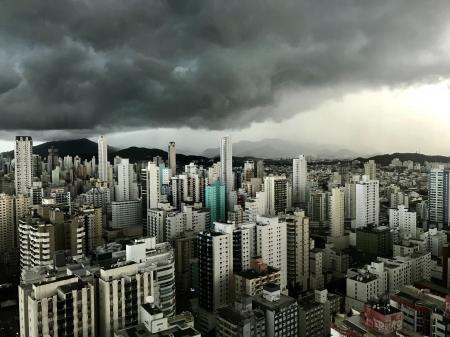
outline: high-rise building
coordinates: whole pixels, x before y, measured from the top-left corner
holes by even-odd
[[[166,220],[167,214],[173,210],[173,208],[170,204],[166,203],[160,203],[158,208],[151,208],[147,210],[146,229],[147,236],[155,237],[158,243],[166,241],[164,239],[164,232],[166,224]]]
[[[53,225],[45,223],[41,219],[28,217],[23,219],[19,220],[19,231],[20,253],[20,266],[22,272],[33,267],[51,265],[53,262],[53,255],[55,251],[55,229]]]
[[[14,207],[14,197],[9,195],[4,194],[0,194],[0,253],[5,253],[11,251],[15,246],[16,241],[14,235],[15,230]]]
[[[436,225],[441,224],[448,223],[449,205],[449,171],[440,168],[436,169],[431,169],[428,176],[428,218],[429,222]]]
[[[136,226],[141,226],[142,222],[142,206],[140,200],[130,200],[126,201],[116,201],[111,203],[112,215],[112,220],[111,227],[116,229]]]
[[[15,226],[14,230],[15,232],[14,236],[16,241],[17,246],[18,247],[19,247],[19,243],[17,241],[19,239],[18,234],[19,224],[19,220],[30,213],[31,200],[31,196],[20,194],[22,195],[19,195],[15,196]]]
[[[233,237],[233,268],[234,272],[238,272],[250,268],[251,260],[255,255],[255,224],[253,223],[242,224],[236,228],[235,224],[228,222],[229,223],[224,223],[214,222],[214,230],[218,232],[231,234]]]
[[[310,288],[314,290],[319,289],[323,289],[325,281],[324,272],[324,253],[322,249],[315,248],[310,250],[309,255],[309,259],[310,281]]]
[[[111,213],[111,190],[106,187],[97,187],[93,188],[84,194],[85,204],[91,205],[94,207],[98,207],[102,208],[103,213]]]
[[[210,224],[210,216],[208,208],[195,208],[192,206],[184,206],[181,212],[177,212],[179,211],[168,212],[165,218],[165,221],[163,225],[163,233],[164,241],[173,242],[174,239],[180,236],[183,232],[187,231],[191,231],[196,234],[207,229]]]
[[[109,337],[114,336],[114,331],[134,325],[138,325],[138,320],[139,304],[143,302],[146,297],[152,294],[152,272],[149,270],[139,270],[138,265],[136,263],[110,268],[100,269],[99,286],[99,329],[101,336]]]
[[[305,155],[300,155],[299,158],[293,158],[293,174],[292,178],[293,190],[293,200],[294,204],[305,204],[307,200],[306,199],[307,177],[307,161]]]
[[[35,180],[32,184],[31,192],[30,194],[31,200],[31,204],[34,205],[39,205],[42,203],[42,199],[44,195],[44,193],[41,181],[36,182]]]
[[[219,162],[213,164],[208,169],[208,183],[211,184],[221,179],[221,163]]]
[[[310,238],[309,231],[309,220],[303,211],[299,212],[295,212],[291,215],[287,215],[285,219],[287,232],[287,280],[289,285],[294,287],[299,285],[303,291],[307,290],[309,286],[309,275],[310,277],[309,264]]]
[[[271,266],[280,270],[281,274],[280,286],[282,291],[286,291],[287,285],[287,226],[285,221],[276,217],[257,217],[256,236],[256,254],[262,258],[264,262]]]
[[[234,287],[235,297],[237,300],[247,296],[254,296],[262,293],[264,285],[270,283],[280,285],[281,279],[281,274],[280,270],[267,265],[261,257],[255,257],[251,259],[250,268],[236,272],[234,272]]]
[[[160,172],[158,167],[156,163],[152,162],[148,162],[146,170],[146,189],[147,205],[147,209],[157,208],[160,200]]]
[[[298,305],[296,299],[281,294],[280,287],[274,284],[266,284],[263,288],[263,294],[253,297],[253,307],[261,310],[264,312],[266,321],[266,336],[276,337],[277,336],[296,337],[299,335],[298,314]]]
[[[346,307],[346,311],[353,309],[360,311],[364,308],[365,303],[373,299],[377,299],[386,293],[388,285],[388,278],[387,273],[384,269],[383,263],[375,263],[367,270],[349,270],[346,280],[346,298],[345,303]]]
[[[327,334],[324,334],[324,326],[326,322],[326,318],[324,312],[324,304],[316,300],[315,294],[311,294],[302,298],[298,301],[299,313],[299,325],[300,327],[298,337],[320,337],[329,335],[329,329]]]
[[[345,190],[342,188],[333,188],[331,195],[329,199],[330,207],[329,206],[330,214],[330,233],[332,237],[337,238],[342,237],[344,234],[345,205]]]
[[[29,196],[32,185],[32,147],[33,145],[32,138],[28,136],[17,136],[15,142],[15,188],[16,194],[25,194]]]
[[[357,219],[356,218],[356,182],[353,180],[346,183],[345,188],[345,218],[351,220]]]
[[[156,304],[166,316],[170,317],[175,315],[176,296],[175,291],[175,268],[174,251],[170,243],[166,242],[160,243],[156,243],[155,238],[147,237],[135,240],[126,246],[126,263],[134,262],[139,264],[139,268],[144,269],[151,270],[153,274],[153,297]]]
[[[226,337],[245,336],[259,337],[266,336],[265,318],[264,313],[261,309],[253,309],[252,304],[252,299],[249,297],[245,297],[236,302],[232,305],[219,309],[217,315],[217,319],[216,336]]]
[[[168,149],[168,162],[169,168],[171,171],[171,176],[175,176],[176,174],[176,166],[177,168],[176,159],[176,146],[175,142],[169,142]]]
[[[115,265],[100,268],[98,281],[99,293],[98,299],[99,315],[99,336],[112,337],[115,331],[137,325],[142,320],[140,308],[149,296],[153,297],[155,304],[159,306],[163,314],[168,317],[175,315],[175,280],[173,251],[170,245],[166,243],[156,244],[155,238],[143,238],[126,245],[126,259]]]
[[[197,233],[194,234],[192,231],[186,231],[174,240],[175,258],[175,266],[176,286],[177,296],[184,296],[190,293],[191,289],[195,287],[193,279],[198,277],[197,269],[192,268],[194,264],[198,265],[195,257],[197,249]]]
[[[412,235],[413,238],[415,238],[417,234],[416,226],[417,222],[416,218],[417,216],[416,212],[409,212],[405,206],[401,205],[396,209],[389,209],[389,222],[391,228],[398,228],[402,231],[407,232]]]
[[[215,222],[222,221],[226,221],[226,191],[225,186],[218,181],[217,181],[211,185],[205,186],[205,207],[210,210],[210,217],[211,225]]]
[[[19,287],[19,300],[20,332],[20,337],[64,336],[96,336],[96,297],[95,284],[93,280],[85,281],[74,275],[66,275],[46,280],[41,280],[31,283],[22,283]]]
[[[108,175],[109,171],[108,164],[108,157],[107,140],[105,136],[100,136],[98,140],[98,177],[100,181],[108,181],[109,179]]]
[[[370,160],[364,164],[364,174],[368,176],[370,180],[376,180],[376,164],[374,160]]]
[[[228,136],[226,136],[221,139],[220,150],[221,174],[221,180],[220,178],[222,184],[225,188],[225,192],[226,210],[227,212],[229,205],[229,198],[230,192],[234,190],[233,178],[232,147],[231,138]]]
[[[311,222],[322,224],[326,222],[329,214],[328,210],[329,204],[328,198],[329,196],[329,192],[315,191],[310,194],[309,198],[308,211],[308,215]]]
[[[379,223],[379,211],[380,207],[379,198],[379,180],[370,180],[368,176],[363,176],[361,181],[356,184],[356,217],[355,226],[356,228],[365,227],[372,225],[377,226]]]
[[[266,210],[267,214],[271,216],[275,216],[286,211],[291,205],[290,192],[290,188],[288,179],[284,176],[268,176],[264,178],[264,189],[266,205]]]
[[[243,173],[242,178],[242,182],[249,181],[250,181],[251,178],[254,178],[255,174],[255,165],[253,160],[248,160],[244,162]]]
[[[395,191],[390,194],[390,207],[393,208],[397,208],[397,207],[402,205],[406,207],[407,209],[409,206],[409,198],[407,194],[403,192],[399,191]]]
[[[84,226],[86,231],[86,252],[88,253],[93,251],[99,246],[103,244],[102,234],[103,230],[103,220],[102,209],[99,207],[86,207],[80,212],[80,216],[84,222]]]
[[[137,190],[137,185],[135,188],[133,184],[134,174],[133,165],[129,163],[129,159],[122,158],[118,166],[118,173],[117,177],[118,181],[118,184],[115,189],[115,201],[126,201],[136,199],[136,193],[134,193],[134,190]]]
[[[264,162],[263,160],[259,160],[257,163],[256,168],[256,177],[262,180],[263,178],[264,180],[265,173]]]
[[[219,308],[232,303],[233,298],[232,294],[233,272],[233,246],[232,235],[227,233],[209,232],[200,232],[197,237],[198,243],[199,275],[199,306],[210,312],[214,312]]]
[[[388,257],[392,256],[392,251],[393,247],[391,230],[389,227],[382,226],[378,227],[372,227],[358,228],[356,231],[356,246],[358,250],[366,254],[370,257],[374,258],[379,257]]]
[[[59,165],[58,158],[58,149],[57,149],[52,146],[48,149],[47,166],[47,172],[50,173]]]

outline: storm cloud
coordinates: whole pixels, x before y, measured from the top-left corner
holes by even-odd
[[[345,93],[381,86],[403,86],[447,78],[450,73],[450,1],[398,0],[394,1],[352,0],[308,0],[226,0],[51,0],[28,1],[6,0],[0,3],[0,130],[73,130],[174,127],[207,128],[216,130],[245,127],[254,122],[285,119],[326,99],[339,97]],[[282,110],[280,103],[286,95],[298,95],[300,104],[294,109]]]

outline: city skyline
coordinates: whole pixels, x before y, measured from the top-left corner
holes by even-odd
[[[449,0],[340,1],[296,0],[272,1],[250,0],[40,0],[35,2],[0,0],[0,337],[325,337],[450,336],[450,137],[445,136],[450,120],[450,4]]]

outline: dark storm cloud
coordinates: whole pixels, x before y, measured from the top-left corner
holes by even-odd
[[[294,112],[277,110],[277,103],[283,93],[290,92],[306,98],[296,112],[346,90],[363,89],[381,85],[397,86],[447,77],[449,72],[449,37],[450,1],[398,0],[394,1],[352,0],[329,1],[269,0],[90,0],[28,1],[6,0],[0,3],[0,130],[25,129],[33,130],[110,128],[116,130],[126,127],[206,127],[214,129],[244,127],[252,122],[270,119],[281,120]]]

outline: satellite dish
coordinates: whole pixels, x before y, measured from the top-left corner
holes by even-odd
[[[145,300],[146,303],[153,304],[154,302],[154,297],[152,296],[147,296]]]

